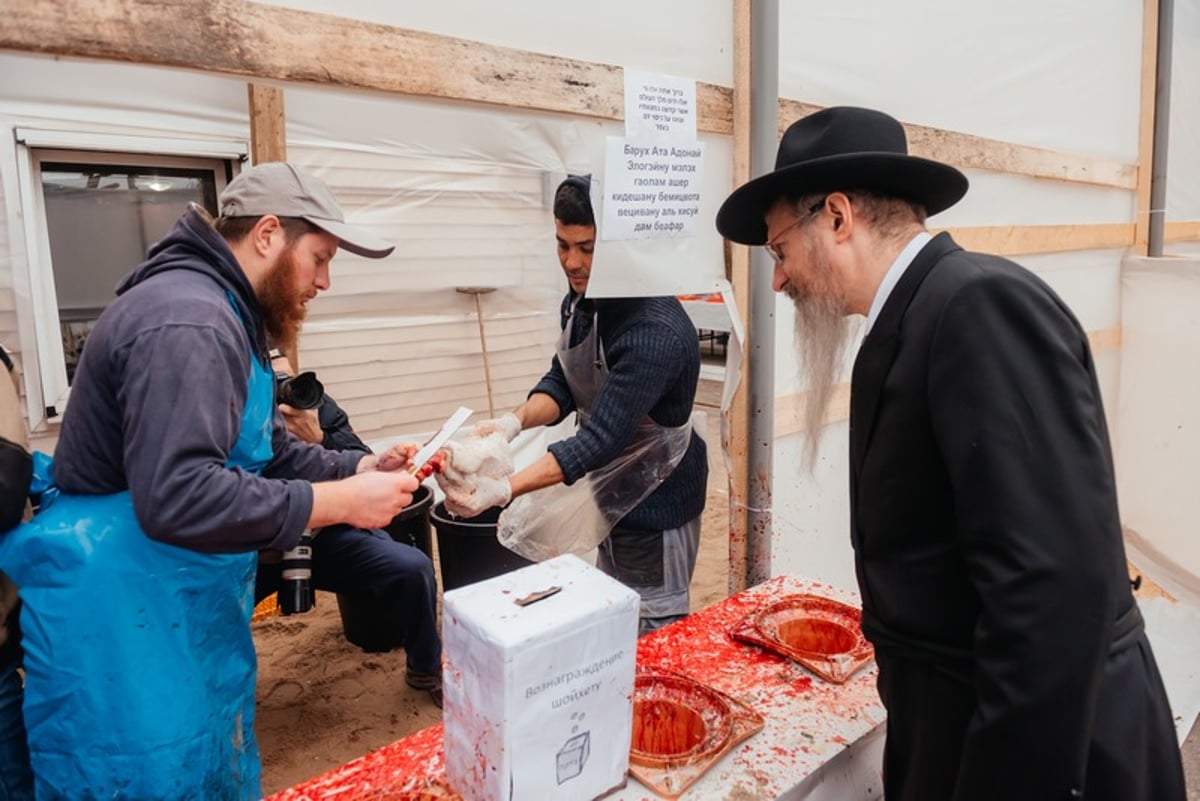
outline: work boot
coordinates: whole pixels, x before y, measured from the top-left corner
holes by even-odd
[[[406,671],[405,679],[408,686],[415,689],[427,691],[436,707],[442,709],[443,704],[442,678],[440,673],[427,673],[415,670],[409,666]]]

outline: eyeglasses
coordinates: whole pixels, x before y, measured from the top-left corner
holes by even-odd
[[[825,206],[828,195],[823,197],[807,209],[805,213],[796,217],[791,223],[781,230],[769,241],[763,245],[776,264],[781,264],[785,258],[777,243],[785,233],[820,211]]]

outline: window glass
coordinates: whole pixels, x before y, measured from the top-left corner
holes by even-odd
[[[215,213],[217,192],[214,172],[210,169],[191,169],[171,167],[57,162],[45,160],[39,166],[68,382],[73,378],[74,369],[89,331],[104,307],[113,299],[115,287],[120,279],[143,260],[149,247],[163,237],[192,201]]]

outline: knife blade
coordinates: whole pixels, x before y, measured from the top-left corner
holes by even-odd
[[[410,462],[407,472],[413,475],[418,473],[464,424],[474,411],[461,405],[443,424],[435,434],[419,449]]]

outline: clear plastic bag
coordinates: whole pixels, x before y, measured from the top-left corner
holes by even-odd
[[[669,429],[646,419],[638,428],[631,445],[612,462],[590,472],[571,486],[560,484],[518,497],[499,515],[497,538],[505,547],[530,560],[541,561],[566,553],[582,555],[594,549],[606,538],[613,527],[656,489],[672,472],[686,453],[693,429],[691,423]]]

